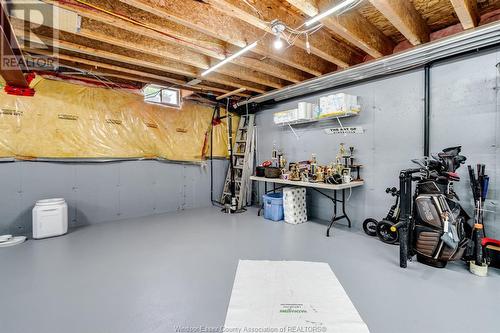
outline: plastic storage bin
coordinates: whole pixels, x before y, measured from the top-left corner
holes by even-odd
[[[60,198],[54,199],[38,200],[32,211],[33,215],[33,238],[38,239],[62,235],[68,232],[68,208],[64,199]]]
[[[282,221],[284,217],[283,202],[283,193],[271,193],[269,194],[263,195],[264,209],[264,218],[269,220],[276,221]]]

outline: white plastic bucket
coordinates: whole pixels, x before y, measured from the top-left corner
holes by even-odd
[[[33,238],[38,239],[57,236],[67,233],[68,227],[68,208],[64,198],[55,198],[53,199],[46,199],[37,201],[32,211],[33,215]]]

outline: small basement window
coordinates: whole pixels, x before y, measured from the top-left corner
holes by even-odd
[[[143,89],[144,99],[145,102],[165,105],[167,106],[181,108],[181,94],[180,89],[170,88],[157,85],[151,85],[153,84],[145,86]]]

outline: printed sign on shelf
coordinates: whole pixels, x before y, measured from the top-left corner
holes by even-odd
[[[361,127],[337,127],[335,128],[331,128],[325,129],[325,133],[328,134],[363,134],[364,132],[363,128]]]

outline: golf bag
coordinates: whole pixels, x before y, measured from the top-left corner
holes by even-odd
[[[471,234],[471,229],[467,222],[470,218],[460,205],[458,197],[453,189],[453,181],[460,181],[459,176],[455,172],[458,167],[465,162],[466,158],[460,154],[461,147],[451,147],[444,150],[432,159],[412,160],[421,167],[400,171],[400,184],[401,206],[400,221],[393,227],[393,231],[399,230],[400,246],[400,267],[406,267],[408,259],[416,255],[419,262],[436,267],[445,267],[448,261],[461,259],[470,240]],[[412,193],[412,182],[416,182],[415,194]]]

